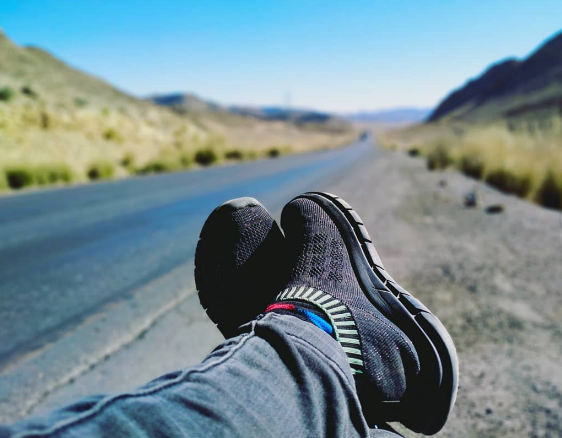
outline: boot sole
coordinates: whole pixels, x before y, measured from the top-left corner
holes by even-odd
[[[403,288],[387,273],[382,264],[367,230],[358,214],[342,199],[332,194],[321,192],[309,192],[296,198],[310,199],[320,205],[329,215],[337,226],[346,244],[354,270],[366,296],[379,311],[405,333],[412,342],[418,354],[420,362],[420,371],[416,387],[410,390],[401,402],[391,402],[371,408],[386,416],[384,420],[389,421],[392,416],[413,431],[429,435],[437,433],[444,425],[455,402],[458,385],[458,359],[454,344],[449,334],[438,318],[433,315],[427,307]]]

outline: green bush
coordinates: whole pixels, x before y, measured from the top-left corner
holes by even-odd
[[[204,148],[197,151],[194,157],[195,162],[201,165],[206,166],[210,165],[218,161],[219,159],[217,152],[212,149],[208,148]]]
[[[153,159],[137,170],[137,174],[142,175],[157,173],[175,172],[190,167],[192,163],[192,157],[186,153],[176,153],[172,154],[168,153],[164,153],[160,156]]]
[[[79,97],[75,98],[74,97],[74,102],[75,106],[79,108],[87,106],[88,102],[86,99]]]
[[[131,153],[126,153],[123,157],[120,162],[121,166],[122,166],[131,171],[134,169],[135,165],[135,158],[133,154]]]
[[[486,183],[497,188],[503,192],[517,195],[524,198],[529,192],[531,188],[531,178],[527,175],[521,175],[504,168],[499,168],[488,173],[485,179]]]
[[[143,175],[155,173],[163,173],[172,171],[172,167],[169,162],[159,159],[155,159],[150,161],[137,171],[138,174]]]
[[[51,118],[47,112],[43,111],[42,113],[41,111],[40,121],[41,119],[41,126],[44,130],[48,130],[51,126],[52,125]]]
[[[192,164],[192,157],[186,153],[183,153],[179,155],[179,163],[181,167],[185,169],[186,168],[190,167]]]
[[[408,155],[412,157],[417,157],[421,155],[421,152],[419,148],[417,147],[413,147],[408,150]]]
[[[21,166],[9,168],[5,170],[5,175],[8,186],[12,189],[19,189],[30,186],[34,184],[34,175],[32,169],[26,167]]]
[[[449,150],[445,145],[439,144],[430,151],[427,157],[427,166],[429,170],[434,170],[443,169],[447,167],[453,163],[453,160],[450,154]]]
[[[482,179],[484,173],[485,165],[483,160],[481,157],[472,155],[467,155],[462,157],[459,163],[459,167],[463,174],[476,179]]]
[[[225,153],[225,158],[231,160],[241,160],[244,158],[244,154],[239,150],[237,150],[233,149],[235,150],[230,150]]]
[[[8,180],[7,182],[5,171],[2,169],[0,169],[0,191],[2,191],[8,189]]]
[[[270,158],[276,158],[280,156],[281,154],[281,152],[279,148],[272,147],[274,148],[270,148],[267,152],[267,156]]]
[[[108,141],[115,141],[117,142],[122,140],[122,137],[118,131],[113,128],[107,128],[103,133],[103,138]]]
[[[27,86],[23,86],[21,89],[22,94],[34,99],[38,97],[38,95],[31,87]]]
[[[6,87],[0,88],[0,101],[10,101],[14,96],[14,92],[12,88],[7,86]]]
[[[59,183],[68,183],[72,182],[73,178],[73,174],[71,170],[67,165],[63,164],[54,164],[50,165],[37,166],[34,170],[34,179],[36,184],[41,185],[47,185]]]
[[[87,171],[87,175],[90,180],[96,180],[111,179],[114,174],[114,164],[109,161],[98,161],[93,163],[88,167]]]
[[[562,177],[556,177],[555,173],[551,170],[547,174],[538,191],[537,196],[537,201],[542,205],[549,208],[559,209],[562,210]]]
[[[253,150],[247,150],[245,154],[245,158],[248,160],[254,160],[259,158],[259,155],[257,151]]]

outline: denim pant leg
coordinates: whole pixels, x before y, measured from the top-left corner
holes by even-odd
[[[223,343],[199,365],[163,376],[132,392],[110,397],[97,396],[85,399],[40,419],[26,421],[7,427],[0,427],[0,437],[172,437],[324,437],[397,437],[394,433],[380,429],[370,430],[365,422],[345,354],[337,342],[321,330],[309,323],[292,316],[271,313],[244,326],[244,333]]]

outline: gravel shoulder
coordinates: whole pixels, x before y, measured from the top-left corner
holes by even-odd
[[[388,270],[395,279],[417,296],[442,319],[455,341],[460,357],[460,388],[456,407],[449,422],[439,436],[448,437],[471,436],[500,437],[562,437],[562,376],[560,365],[562,354],[562,295],[559,290],[562,283],[562,215],[501,193],[455,172],[428,172],[422,159],[413,159],[399,153],[383,152],[352,179],[344,180],[330,187],[331,191],[345,198],[361,215]],[[482,194],[483,204],[481,208],[465,208],[462,196],[477,187]],[[489,215],[483,208],[493,204],[502,204],[505,212]],[[406,436],[416,436],[404,430]]]

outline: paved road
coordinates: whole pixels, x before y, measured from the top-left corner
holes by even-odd
[[[0,199],[0,276],[1,347],[6,354],[0,374],[0,422],[42,413],[87,394],[124,392],[164,373],[197,363],[223,339],[199,306],[192,279],[192,255],[196,234],[209,211],[223,199],[248,193],[258,197],[277,213],[282,203],[299,191],[316,187],[341,195],[356,208],[372,237],[389,273],[437,314],[452,335],[461,358],[460,389],[455,410],[440,437],[562,436],[562,376],[560,369],[562,326],[561,264],[562,236],[560,212],[544,209],[523,200],[502,194],[455,171],[429,172],[423,160],[395,152],[376,150],[365,144],[338,151],[194,172]],[[463,195],[477,186],[484,200],[481,208],[464,208]],[[505,206],[501,214],[487,214],[483,207],[496,204]],[[11,313],[17,308],[38,320],[36,324]],[[20,264],[26,265],[23,274],[17,275]],[[415,436],[402,429],[405,437]]]
[[[192,260],[199,231],[207,215],[216,205],[230,198],[247,195],[258,197],[275,211],[291,197],[303,191],[322,187],[377,151],[367,142],[359,142],[343,149],[168,175],[141,178],[4,197],[0,201],[0,420],[23,416],[44,398],[141,336],[164,314],[193,295]]]

